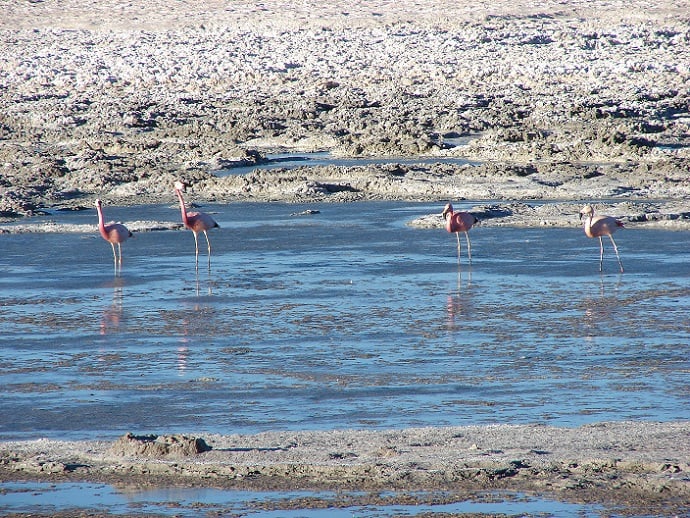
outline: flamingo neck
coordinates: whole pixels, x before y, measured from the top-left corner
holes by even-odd
[[[108,237],[108,235],[105,229],[104,219],[101,206],[97,206],[98,222],[99,232],[106,240]]]
[[[446,228],[448,232],[456,232],[454,221],[454,210],[449,210],[446,216]]]
[[[592,234],[591,230],[591,226],[593,219],[593,214],[591,214],[586,217],[584,227],[585,234],[590,237],[594,237]]]
[[[181,193],[178,189],[174,189],[178,197],[180,204],[181,214],[184,225],[188,225],[188,219],[185,205],[183,197]]]

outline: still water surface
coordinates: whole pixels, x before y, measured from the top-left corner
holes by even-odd
[[[391,516],[431,516],[435,513],[443,517],[450,513],[477,513],[472,516],[488,513],[501,513],[506,516],[552,516],[586,518],[600,516],[617,516],[601,506],[559,502],[511,492],[492,492],[478,493],[470,500],[446,503],[348,505],[348,493],[298,491],[280,492],[259,492],[222,490],[210,488],[167,488],[145,489],[121,488],[100,484],[64,483],[60,484],[20,483],[0,484],[4,492],[0,501],[0,509],[16,513],[33,512],[53,513],[75,509],[75,502],[79,502],[79,508],[114,515],[141,516],[173,516],[177,518],[195,518],[199,516],[243,516],[257,518],[377,518]],[[299,509],[289,502],[300,499],[319,499],[323,508]],[[420,492],[413,492],[411,498],[425,496]]]
[[[381,165],[391,164],[408,166],[442,164],[463,165],[477,163],[466,159],[457,157],[444,157],[440,156],[411,158],[407,157],[334,157],[330,152],[296,153],[268,154],[261,163],[237,166],[215,171],[216,176],[243,175],[257,170],[268,171],[279,169],[292,169],[300,167],[325,166],[347,167]],[[455,140],[458,144],[465,144],[469,139],[463,138]]]
[[[627,229],[616,235],[626,273],[618,275],[615,257],[607,244],[603,276],[598,273],[598,242],[586,238],[581,229],[525,229],[478,227],[472,230],[473,264],[468,268],[464,247],[461,267],[457,262],[455,237],[442,230],[413,229],[404,224],[417,216],[440,211],[442,204],[378,203],[288,205],[241,203],[205,206],[222,227],[211,232],[213,255],[209,271],[203,247],[199,271],[195,272],[193,238],[189,231],[141,232],[125,244],[122,272],[115,277],[110,246],[95,233],[0,234],[0,386],[0,440],[46,437],[62,439],[112,439],[124,433],[252,433],[267,430],[409,427],[501,423],[541,423],[564,426],[609,420],[673,420],[690,418],[690,277],[688,233]],[[106,219],[177,221],[179,214],[172,205],[106,209]],[[60,224],[96,224],[95,211],[50,216]],[[307,208],[321,212],[307,216],[290,216]]]

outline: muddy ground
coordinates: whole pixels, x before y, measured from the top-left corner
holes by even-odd
[[[189,182],[195,201],[352,201],[378,199],[441,201],[568,200],[572,214],[583,199],[626,201],[614,214],[634,222],[688,228],[690,217],[690,7],[689,1],[625,2],[468,2],[397,1],[351,2],[347,7],[271,0],[257,4],[207,0],[172,4],[160,0],[127,2],[40,0],[4,3],[0,31],[0,215],[6,221],[51,209],[89,207],[97,195],[110,205],[174,201],[171,185],[179,176]],[[219,170],[266,161],[270,152],[325,151],[337,156],[466,157],[473,165],[457,166],[446,164],[298,168],[219,177]],[[542,224],[515,204],[509,213],[524,225]],[[456,145],[460,136],[469,143]]]
[[[178,485],[261,490],[317,489],[342,491],[341,500],[306,498],[294,503],[297,508],[404,503],[437,503],[472,499],[479,491],[497,489],[519,491],[572,502],[617,505],[620,515],[685,516],[690,505],[690,423],[620,423],[589,424],[578,428],[560,428],[537,425],[430,428],[382,431],[271,432],[251,435],[167,436],[139,436],[130,433],[114,441],[63,442],[46,440],[0,443],[0,481],[12,480],[69,481],[95,481],[109,483],[122,488]],[[397,491],[397,497],[386,491]]]

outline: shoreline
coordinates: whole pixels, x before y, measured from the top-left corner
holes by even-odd
[[[250,435],[187,435],[147,436],[125,435],[114,441],[63,441],[45,440],[0,442],[0,481],[36,481],[52,483],[86,481],[129,486],[156,487],[175,486],[264,491],[314,490],[359,491],[361,502],[370,502],[378,491],[395,491],[401,500],[408,491],[453,492],[449,498],[460,499],[482,490],[501,490],[533,493],[570,501],[602,503],[667,516],[687,510],[690,500],[690,464],[684,452],[690,451],[690,422],[621,422],[595,423],[569,429],[540,425],[493,425],[373,431],[347,430],[292,432],[266,432]],[[359,499],[352,494],[353,506]]]
[[[97,196],[112,205],[168,202],[176,179],[186,179],[198,201],[360,201],[365,200],[456,201],[562,200],[671,201],[674,220],[690,221],[690,67],[690,3],[686,0],[647,3],[636,0],[620,7],[604,2],[540,3],[499,1],[482,7],[466,1],[447,3],[440,17],[437,1],[353,2],[347,10],[323,5],[293,5],[271,0],[258,9],[252,3],[199,0],[173,7],[163,2],[61,2],[46,0],[13,5],[0,22],[0,81],[0,218],[7,222],[48,210],[90,207]],[[344,157],[454,157],[481,163],[477,166],[407,165],[301,168],[218,178],[213,172],[231,164],[259,165],[274,151],[325,152]],[[456,139],[468,140],[460,147],[451,147]]]
[[[606,214],[620,219],[627,229],[686,231],[690,230],[690,207],[684,202],[676,200],[633,201],[599,200],[586,198],[582,201],[518,200],[512,201],[490,200],[479,201],[462,199],[451,201],[479,219],[478,227],[547,228],[582,228],[582,222],[578,214],[585,202],[593,204],[597,214]],[[73,208],[54,209],[52,214],[47,212],[27,218],[0,218],[0,235],[18,234],[65,233],[93,233],[98,231],[96,224],[72,224],[59,222],[61,212],[87,211],[93,208],[81,205]],[[406,226],[419,229],[443,229],[445,224],[440,214],[444,200],[340,200],[329,199],[320,201],[287,201],[282,200],[229,202],[213,201],[213,212],[220,212],[225,203],[285,203],[309,207],[320,204],[383,202],[401,203],[438,204],[439,211],[417,216],[407,221]],[[174,218],[167,220],[148,220],[136,219],[136,211],[133,209],[131,218],[121,222],[135,234],[141,232],[176,231],[182,228],[181,222]],[[121,201],[115,205],[132,207],[145,206],[138,200]],[[312,214],[308,211],[290,213],[291,217],[306,217]],[[149,200],[151,204],[163,204],[161,201]],[[212,207],[202,201],[207,210]]]

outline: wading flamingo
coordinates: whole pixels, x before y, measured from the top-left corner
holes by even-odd
[[[471,245],[469,235],[468,233],[472,226],[479,221],[476,217],[467,212],[454,212],[452,204],[447,203],[441,215],[445,220],[445,227],[448,232],[456,234],[458,254],[458,262],[460,259],[461,245],[459,235],[460,232],[464,232],[466,236],[468,251],[468,257],[470,265],[471,263]]]
[[[125,226],[119,223],[112,223],[104,224],[104,219],[102,209],[102,201],[98,198],[95,202],[98,215],[98,225],[100,234],[104,240],[110,243],[113,251],[113,255],[115,263],[122,263],[121,244],[133,235]],[[115,250],[115,244],[117,244],[119,255],[119,262]]]
[[[196,261],[198,266],[198,256],[199,254],[197,233],[203,232],[206,238],[208,249],[208,258],[210,267],[211,245],[206,231],[219,226],[212,217],[205,213],[201,212],[187,212],[182,194],[185,190],[186,185],[180,181],[175,181],[174,188],[179,200],[182,219],[184,226],[192,231],[194,236],[195,242]]]
[[[617,257],[621,274],[624,271],[617,247],[612,235],[617,230],[624,227],[623,223],[619,220],[610,216],[594,216],[594,208],[590,205],[586,205],[580,212],[580,220],[585,216],[584,231],[587,237],[591,238],[598,237],[600,245],[600,260],[599,271],[602,272],[603,262],[603,245],[602,236],[608,236],[610,239]]]

